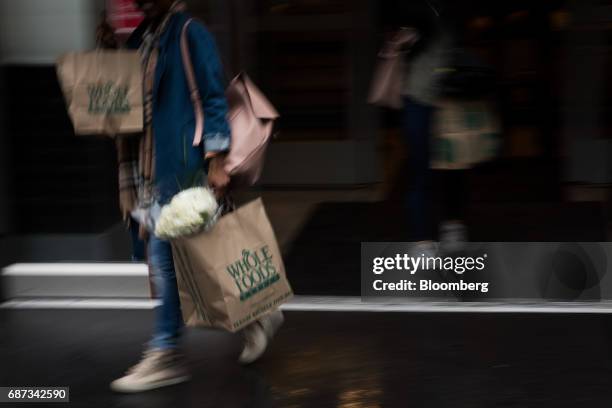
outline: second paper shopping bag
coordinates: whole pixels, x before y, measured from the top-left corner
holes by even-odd
[[[113,136],[120,134],[141,132],[143,128],[143,105],[141,64],[139,54],[135,51],[117,50],[107,51],[98,50],[89,52],[75,52],[62,55],[57,62],[57,73],[76,135],[102,134]]]

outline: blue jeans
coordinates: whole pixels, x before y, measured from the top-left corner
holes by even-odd
[[[151,234],[149,242],[149,260],[152,270],[157,297],[161,299],[162,304],[156,308],[155,315],[155,324],[153,337],[149,344],[150,347],[155,348],[168,349],[177,347],[182,331],[184,325],[181,310],[171,246],[169,242],[160,239]]]
[[[405,97],[404,102],[403,129],[406,143],[409,150],[408,161],[409,170],[408,185],[408,191],[406,199],[409,239],[413,241],[419,241],[432,239],[432,229],[430,205],[430,193],[432,180],[430,165],[430,148],[434,107],[418,102],[411,98]]]
[[[139,236],[139,231],[140,225],[136,220],[132,218],[129,224],[129,229],[132,245],[132,262],[141,262],[145,261],[146,257],[145,250],[145,243]]]

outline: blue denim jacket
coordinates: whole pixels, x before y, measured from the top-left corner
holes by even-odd
[[[202,23],[194,21],[188,26],[187,33],[191,56],[201,97],[205,118],[203,141],[199,146],[193,146],[195,127],[195,114],[189,91],[181,54],[180,40],[183,27],[190,17],[187,13],[178,13],[171,18],[165,31],[160,38],[158,63],[156,69],[153,96],[153,128],[155,143],[155,181],[160,203],[164,204],[177,192],[184,188],[199,170],[206,170],[205,156],[206,152],[218,152],[228,150],[230,145],[230,130],[227,118],[228,109],[225,94],[225,85],[223,71],[214,38]],[[138,49],[147,26],[141,25],[128,40],[127,47],[134,49]]]

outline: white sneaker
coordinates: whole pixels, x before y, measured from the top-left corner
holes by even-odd
[[[281,310],[277,310],[269,314],[260,319],[259,321],[263,328],[268,340],[272,340],[273,338],[284,322],[284,316]]]
[[[422,257],[427,258],[433,258],[438,256],[438,243],[431,241],[418,241],[413,244],[409,251],[409,255],[414,258],[418,258]],[[425,262],[419,264],[418,268],[415,273],[425,272]]]
[[[244,347],[239,359],[240,364],[249,364],[254,362],[262,356],[271,340],[282,325],[284,321],[284,315],[279,309],[246,327],[243,331],[244,339]]]
[[[140,362],[128,370],[125,376],[114,381],[109,385],[112,391],[124,393],[134,393],[152,390],[162,387],[178,384],[190,380],[190,376],[184,364],[182,356],[175,350],[149,349],[144,352]]]
[[[460,251],[464,249],[468,240],[466,225],[459,221],[448,221],[441,223],[439,231],[439,235],[440,247],[444,253]]]

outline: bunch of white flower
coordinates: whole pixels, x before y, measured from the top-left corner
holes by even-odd
[[[193,234],[209,228],[213,225],[216,219],[218,207],[219,207],[214,195],[208,188],[202,187],[196,187],[182,191],[173,197],[170,203],[162,208],[161,213],[156,225],[155,232],[156,236],[163,239],[171,239]]]

